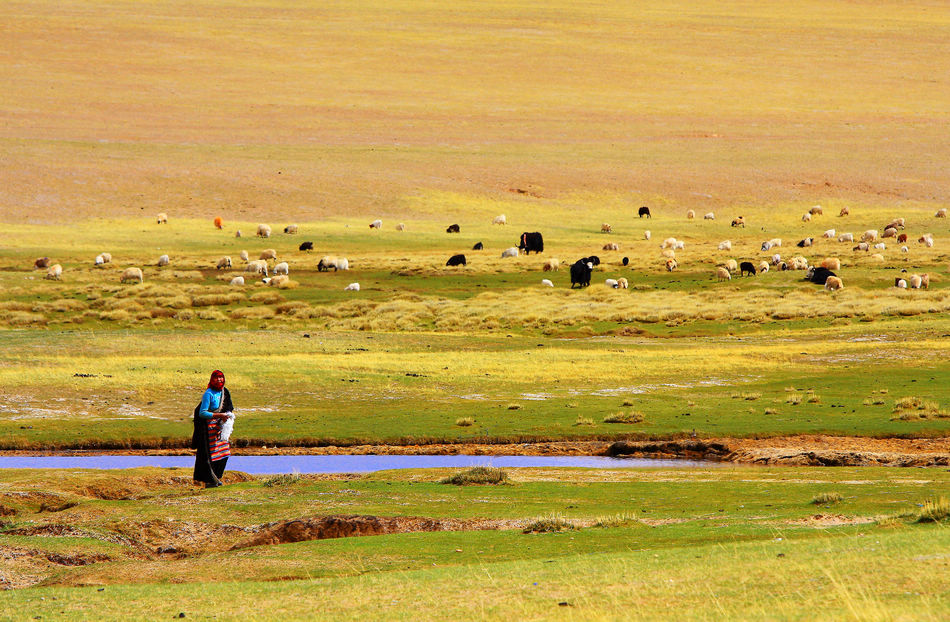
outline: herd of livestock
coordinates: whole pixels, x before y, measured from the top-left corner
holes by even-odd
[[[829,290],[838,290],[844,287],[842,279],[834,270],[840,270],[841,261],[831,256],[813,266],[801,254],[786,260],[773,250],[782,246],[782,239],[772,238],[761,243],[760,251],[769,256],[758,263],[728,259],[716,265],[715,274],[719,281],[730,280],[735,276],[753,276],[769,271],[770,267],[782,270],[802,270],[806,272],[805,279]],[[874,260],[883,261],[883,252],[889,239],[900,245],[900,252],[909,253],[908,234],[904,232],[905,218],[896,218],[886,224],[882,233],[875,229],[865,231],[859,235],[851,251],[868,253]],[[284,261],[278,263],[276,249],[264,249],[257,259],[251,259],[246,251],[241,250],[240,257],[245,263],[245,273],[261,279],[266,284],[279,286],[289,280],[290,265]],[[579,259],[570,265],[571,288],[589,286],[594,268],[602,263],[597,255],[590,255]],[[518,246],[504,248],[501,258],[544,252],[544,241],[541,232],[522,232]],[[660,243],[662,264],[669,273],[679,268],[675,251],[685,249],[685,241],[670,237]],[[899,288],[926,288],[929,284],[929,274],[896,277],[894,285]],[[348,258],[327,255],[320,259],[317,271],[349,270]],[[42,256],[34,262],[34,268],[47,270],[47,278],[59,280],[63,273],[62,266]],[[820,234],[821,239],[854,244],[856,239],[852,232],[840,233],[833,227]],[[144,277],[140,267],[129,267],[122,272],[120,281],[143,283]],[[450,256],[445,266],[467,266],[468,260],[463,253]],[[824,215],[821,206],[815,206],[802,215],[803,223]],[[606,286],[621,289],[629,288],[627,278],[605,279]],[[272,230],[268,224],[259,224],[254,235],[262,239],[271,238]],[[93,265],[101,267],[112,262],[112,254],[103,252],[95,257]],[[560,270],[560,260],[553,258],[543,262],[543,272]],[[933,248],[934,238],[930,232],[915,238],[918,244]],[[216,269],[232,269],[231,256],[224,256],[217,260]],[[805,237],[794,245],[802,250],[816,243],[816,237]],[[732,251],[732,240],[725,240],[717,244],[717,251]],[[731,220],[731,226],[745,228],[747,220],[741,216]],[[639,218],[653,218],[649,208],[643,205],[638,211]],[[313,241],[304,241],[297,249],[302,252],[313,251]],[[284,234],[295,235],[300,230],[295,223],[283,228]],[[507,219],[504,214],[491,219],[494,225],[507,225]],[[170,265],[169,255],[161,255],[156,265],[162,267]],[[606,251],[619,251],[619,243],[609,242],[602,247]],[[446,228],[446,233],[461,233],[460,224],[454,223]],[[242,275],[230,280],[232,286],[242,286],[246,282]],[[381,229],[383,220],[376,219],[369,224],[370,229]],[[157,224],[168,224],[167,213],[157,215]],[[602,223],[600,231],[609,234],[614,230],[610,224]],[[935,218],[947,218],[947,211],[945,207],[936,212]],[[223,229],[223,219],[218,217],[213,220],[216,229]],[[345,290],[359,291],[359,283],[350,283]],[[484,251],[483,242],[473,245],[472,251]],[[850,210],[842,207],[838,217],[850,216]],[[541,285],[553,287],[553,281],[544,278]],[[715,220],[715,213],[704,214],[704,220]],[[695,219],[694,210],[686,212],[686,219]],[[405,223],[398,223],[395,230],[405,231]],[[624,257],[620,263],[627,267],[630,258]],[[643,239],[650,240],[651,232],[646,230]],[[242,237],[242,232],[237,230],[234,237]]]

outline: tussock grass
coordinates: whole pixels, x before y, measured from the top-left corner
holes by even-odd
[[[741,393],[733,393],[731,396],[732,399],[739,399],[749,401],[754,401],[759,399],[763,395],[760,393],[751,393],[743,392]]]
[[[284,301],[284,297],[277,292],[271,290],[269,291],[264,291],[256,292],[249,297],[250,301],[255,303],[264,304],[275,304]]]
[[[823,492],[815,496],[810,503],[816,505],[829,505],[841,502],[843,498],[841,494],[837,492]]]
[[[950,517],[950,500],[944,497],[926,500],[916,517],[916,522],[920,523],[937,522],[943,521]]]
[[[578,416],[573,425],[576,426],[591,426],[595,425],[593,419],[589,417],[578,415]]]
[[[939,403],[933,400],[928,400],[918,397],[908,396],[910,397],[903,397],[895,401],[892,419],[907,421],[950,418],[950,412],[941,408]]]
[[[633,411],[625,412],[622,411],[606,416],[603,421],[605,423],[612,423],[635,424],[645,422],[645,416],[641,413],[637,411]]]
[[[598,517],[592,526],[595,528],[611,528],[626,527],[642,525],[638,517],[635,513],[622,512],[614,515]]]
[[[263,481],[262,485],[266,487],[276,487],[293,485],[298,483],[302,480],[300,473],[296,472],[285,473],[272,476],[267,478]]]
[[[444,484],[463,486],[466,485],[491,485],[506,484],[510,482],[507,474],[504,470],[492,467],[482,466],[478,466],[455,474],[439,481],[439,483]]]
[[[557,514],[552,514],[551,516],[540,518],[533,521],[524,527],[523,533],[527,534],[536,533],[557,533],[567,531],[576,530],[577,528],[573,523],[563,518]]]
[[[462,417],[455,420],[455,425],[459,427],[469,427],[475,425],[475,419],[471,417]]]
[[[785,402],[791,405],[797,405],[801,404],[804,398],[802,394],[795,393],[787,396]]]

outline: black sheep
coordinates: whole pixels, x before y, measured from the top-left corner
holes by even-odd
[[[756,269],[752,262],[745,261],[740,263],[740,277],[745,275],[746,271],[752,276],[756,276]]]
[[[302,243],[299,247],[299,251],[312,251],[313,249],[313,242],[309,241],[307,241]]]
[[[482,242],[478,242],[473,246],[472,250],[483,250],[483,246]]]

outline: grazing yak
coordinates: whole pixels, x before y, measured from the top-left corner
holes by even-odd
[[[482,242],[478,242],[473,246],[472,250],[483,250],[483,244]]]
[[[313,242],[311,241],[306,241],[302,243],[301,243],[299,247],[298,248],[299,251],[312,251],[313,249]]]
[[[460,228],[458,224],[451,224],[446,230],[447,233],[460,233]]]
[[[544,248],[542,234],[539,232],[522,232],[520,239],[520,244],[518,248],[528,254],[532,251],[538,253],[543,252]]]
[[[828,269],[820,266],[816,266],[809,269],[806,274],[805,279],[815,284],[824,285],[829,277],[837,277],[835,273]]]
[[[629,263],[629,258],[627,257],[623,257],[622,261],[622,265],[626,267]]]
[[[467,265],[466,259],[464,254],[457,254],[450,257],[446,263],[446,266],[463,266]]]
[[[638,216],[641,218],[645,216],[648,218],[652,218],[651,213],[649,207],[645,206],[643,206],[639,208],[638,212]]]
[[[589,258],[583,258],[572,264],[570,269],[571,281],[572,290],[576,284],[581,287],[586,287],[590,285],[593,264],[589,260]]]
[[[740,216],[732,220],[731,225],[732,227],[736,227],[740,226],[744,228],[746,223],[743,216]]]
[[[751,276],[756,276],[756,269],[753,263],[746,261],[742,261],[739,266],[740,272],[740,277],[745,275],[747,272]]]

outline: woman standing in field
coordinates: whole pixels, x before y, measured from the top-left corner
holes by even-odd
[[[194,430],[191,447],[196,450],[196,460],[193,479],[198,483],[204,482],[206,488],[222,486],[221,481],[230,452],[229,442],[220,439],[221,427],[233,409],[229,391],[224,387],[225,379],[223,372],[215,370],[212,374],[207,388],[194,412]]]

